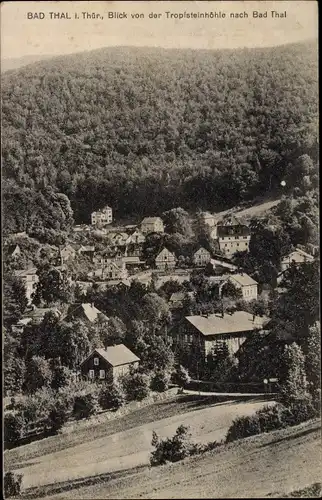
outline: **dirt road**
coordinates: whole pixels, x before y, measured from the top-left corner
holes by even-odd
[[[48,489],[46,496],[47,500],[116,499],[160,499],[164,498],[177,499],[200,498],[277,498],[299,489],[321,482],[321,449],[320,422],[311,423],[247,439],[237,443],[233,443],[219,452],[212,452],[177,463],[154,468],[145,468],[133,474],[90,486],[69,490],[71,485],[60,485],[61,493],[53,494],[55,489]],[[43,491],[39,496],[45,496]]]
[[[228,428],[235,416],[251,414],[263,406],[263,402],[232,403],[223,403],[192,409],[183,413],[173,415],[167,418],[159,418],[157,412],[154,416],[154,421],[144,422],[144,412],[138,412],[137,416],[139,420],[136,426],[131,428],[126,428],[126,419],[122,431],[89,440],[85,442],[79,441],[76,445],[63,449],[31,458],[25,450],[19,450],[24,454],[23,463],[19,463],[19,454],[15,449],[6,454],[7,462],[11,452],[16,458],[10,465],[10,469],[20,470],[24,475],[23,482],[24,488],[62,482],[135,467],[148,463],[151,446],[152,431],[156,430],[161,437],[172,436],[180,424],[189,425],[194,439],[199,442],[207,442],[224,438]],[[162,415],[166,413],[168,402],[157,405]],[[39,442],[38,447],[45,446],[46,443]],[[89,434],[92,429],[88,429]]]

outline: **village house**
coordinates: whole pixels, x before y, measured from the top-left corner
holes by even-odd
[[[89,303],[77,303],[71,305],[68,310],[67,314],[64,319],[78,319],[88,324],[93,324],[98,321],[102,322],[109,321],[106,315],[96,308],[93,304]]]
[[[107,347],[106,349],[98,348],[92,351],[90,355],[80,364],[80,371],[82,376],[86,379],[100,381],[111,384],[117,381],[118,378],[129,373],[130,369],[138,369],[140,358],[138,357],[129,349],[123,344]]]
[[[174,254],[170,252],[167,248],[165,248],[156,256],[155,261],[155,265],[157,269],[162,270],[167,270],[172,269],[174,268],[176,264],[176,260],[177,260]]]
[[[193,255],[193,263],[197,266],[203,267],[209,263],[211,259],[211,255],[209,251],[202,247],[201,246]]]
[[[145,235],[139,229],[135,229],[135,231],[130,234],[127,241],[128,246],[129,244],[138,245],[142,245],[145,241]]]
[[[36,286],[39,280],[39,278],[37,274],[37,268],[33,267],[23,270],[15,270],[13,275],[22,280],[25,286],[26,293],[26,297],[29,303],[31,302],[32,296],[36,289]]]
[[[105,206],[105,207],[97,211],[92,212],[91,217],[91,221],[92,225],[100,225],[111,224],[113,219],[112,212],[112,208],[108,206]]]
[[[159,217],[145,217],[141,223],[141,231],[145,236],[145,234],[154,233],[163,233],[164,231],[164,225],[162,219]]]
[[[62,264],[68,260],[71,259],[75,259],[76,255],[76,251],[71,245],[67,245],[62,247],[59,249],[60,260],[61,264]]]
[[[122,260],[110,260],[101,267],[96,269],[88,274],[89,277],[93,277],[97,279],[102,280],[116,279],[121,280],[127,278],[128,274],[125,264]]]
[[[248,274],[242,273],[244,274],[234,274],[229,277],[229,280],[234,286],[242,291],[243,300],[248,301],[252,300],[257,299],[258,293],[258,283],[252,278]]]
[[[107,239],[110,244],[116,247],[125,247],[125,246],[129,241],[129,235],[125,232],[111,232],[107,235]]]
[[[281,262],[281,271],[283,272],[288,269],[291,265],[293,263],[297,264],[295,265],[300,265],[307,262],[311,262],[314,261],[314,257],[311,255],[300,249],[296,249],[296,250],[292,252],[283,258]]]
[[[251,235],[249,227],[241,222],[234,216],[230,216],[218,223],[217,228],[217,232],[219,247],[222,252],[227,256],[232,256],[235,252],[240,251],[249,251],[249,244]]]
[[[12,331],[15,333],[22,333],[24,329],[27,325],[32,326],[39,326],[48,312],[53,313],[56,317],[61,318],[61,312],[56,308],[39,308],[32,304],[29,309],[24,312],[22,317],[16,324],[12,326]]]
[[[197,345],[206,357],[211,351],[214,345],[219,344],[226,344],[230,353],[235,354],[243,343],[253,332],[262,330],[267,322],[269,318],[256,316],[244,311],[236,311],[232,313],[187,316],[176,333],[172,333],[173,342],[183,345]]]
[[[95,252],[95,247],[93,246],[88,245],[86,246],[81,246],[78,250],[78,254],[81,255],[88,257],[92,260]]]

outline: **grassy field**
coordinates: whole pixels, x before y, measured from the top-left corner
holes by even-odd
[[[27,489],[33,487],[56,487],[69,481],[84,481],[91,477],[109,473],[119,474],[128,471],[132,474],[133,468],[148,465],[151,448],[152,431],[156,430],[161,437],[172,436],[180,424],[189,425],[194,439],[203,443],[224,438],[230,424],[236,416],[251,414],[264,405],[263,401],[217,403],[209,403],[209,398],[183,395],[142,408],[117,419],[83,429],[76,429],[73,433],[49,438],[4,452],[5,470],[15,470],[23,473],[23,487]]]
[[[46,487],[32,488],[24,493],[22,499],[43,498],[52,500],[105,499],[157,499],[168,498],[172,499],[191,498],[260,498],[297,497],[316,498],[321,490],[320,482],[321,476],[321,453],[320,422],[307,422],[299,426],[248,438],[203,455],[190,458],[178,463],[154,468],[145,467],[98,476],[77,481],[48,485]]]

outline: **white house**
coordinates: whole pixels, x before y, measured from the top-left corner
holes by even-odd
[[[108,206],[105,206],[105,207],[97,211],[92,212],[91,217],[91,221],[92,225],[109,224],[111,224],[113,219],[112,212],[112,208]]]
[[[234,286],[242,291],[243,299],[246,301],[257,299],[258,293],[258,285],[256,281],[247,274],[236,274],[229,277],[230,282],[234,284]]]
[[[193,261],[196,266],[203,266],[207,265],[210,261],[211,259],[211,255],[209,251],[202,247],[201,246],[193,255]]]
[[[296,249],[296,250],[292,252],[288,255],[283,258],[281,262],[281,268],[282,272],[283,272],[290,267],[290,266],[293,262],[297,265],[299,265],[307,262],[311,262],[315,259],[314,258],[313,256],[300,249]]]
[[[248,251],[251,235],[249,227],[241,222],[234,216],[231,216],[218,223],[217,228],[217,234],[219,245],[220,250],[227,256],[232,256],[235,252],[240,251]]]
[[[145,217],[141,223],[141,231],[143,234],[147,234],[155,232],[157,233],[158,232],[163,233],[164,231],[164,225],[162,219],[159,217]]]

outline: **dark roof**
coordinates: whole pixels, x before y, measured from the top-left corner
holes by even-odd
[[[256,329],[261,329],[268,320],[268,317],[262,317],[256,316],[253,320],[253,315],[244,311],[237,311],[231,314],[226,313],[223,318],[220,314],[211,314],[207,316],[198,315],[194,316],[187,316],[186,320],[196,328],[202,335],[207,336],[244,332]]]
[[[138,357],[129,349],[123,344],[119,344],[119,345],[107,347],[106,349],[98,348],[93,351],[81,364],[81,365],[96,353],[97,353],[104,359],[112,366],[114,367],[132,363],[135,362],[140,361],[140,358]]]

